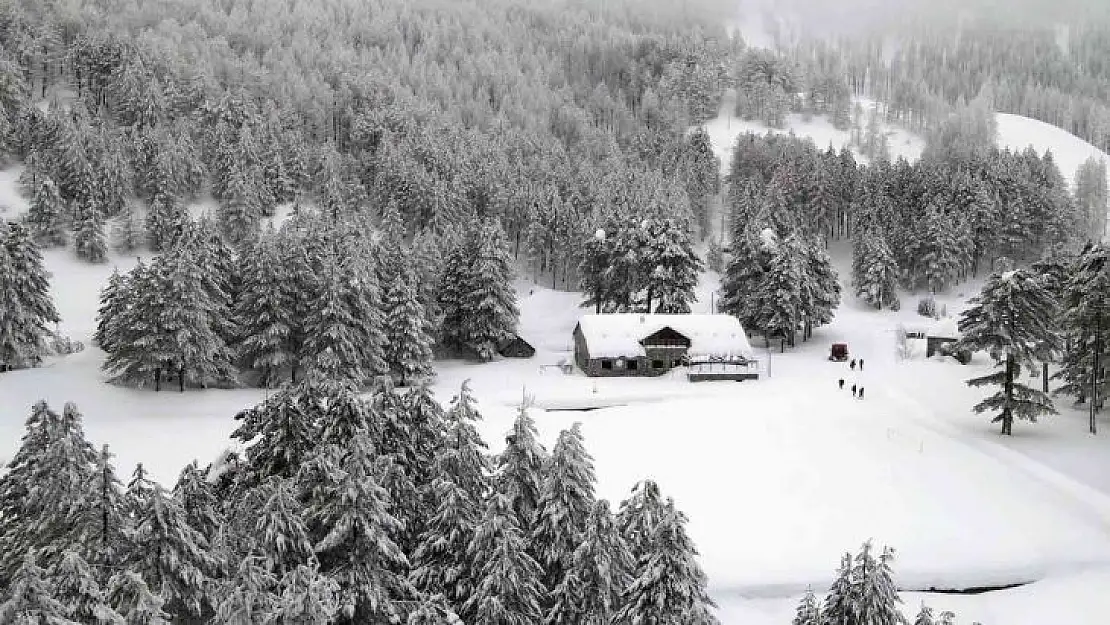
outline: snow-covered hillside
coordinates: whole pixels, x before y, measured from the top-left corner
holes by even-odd
[[[1074,185],[1075,175],[1080,165],[1089,158],[1105,159],[1110,164],[1110,158],[1107,154],[1088,142],[1056,126],[1030,118],[1018,115],[999,113],[997,117],[998,141],[999,146],[1021,151],[1031,145],[1039,153],[1050,150],[1061,172],[1070,185]]]

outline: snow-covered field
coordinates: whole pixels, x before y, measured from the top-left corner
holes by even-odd
[[[1031,144],[1039,154],[1051,149],[1055,161],[1061,172],[1070,185],[1074,185],[1075,175],[1080,165],[1090,157],[1106,160],[1110,164],[1110,158],[1107,154],[1088,142],[1056,126],[1024,116],[1000,113],[997,117],[998,143],[1000,147],[1008,147],[1013,150],[1023,150]]]
[[[768,352],[757,342],[765,378],[754,382],[689,384],[679,371],[660,379],[590,379],[550,367],[569,357],[580,297],[520,281],[521,334],[539,350],[534,358],[481,365],[455,361],[439,363],[436,394],[445,401],[469,378],[486,418],[481,431],[496,451],[523,395],[531,397],[543,440],[551,445],[560,429],[580,420],[598,468],[599,494],[616,504],[640,478],[654,477],[686,513],[725,624],[786,624],[805,585],[824,590],[842,553],[869,538],[897,548],[896,579],[908,588],[975,586],[1035,581],[1027,587],[975,596],[906,594],[907,611],[914,612],[920,601],[957,611],[963,623],[1101,625],[1110,606],[1105,590],[1110,574],[1110,438],[1087,436],[1084,415],[1069,408],[1040,424],[1017,424],[1013,440],[1001,440],[986,418],[970,414],[980,392],[961,383],[990,364],[978,359],[966,368],[950,360],[898,359],[893,336],[896,323],[920,323],[909,295],[900,313],[878,313],[847,297],[833,323],[787,354]],[[75,400],[85,414],[87,435],[96,443],[110,443],[124,474],[141,460],[162,481],[173,481],[181,466],[195,458],[207,463],[229,444],[233,413],[264,398],[261,390],[166,392],[136,391],[103,384],[99,368],[103,354],[93,348],[37,369],[0,375],[0,461],[15,451],[30,404],[43,397],[56,406]],[[46,253],[63,332],[88,343],[93,329],[98,293],[114,265],[127,270],[136,259],[115,257],[102,267],[77,263],[67,250]],[[853,355],[866,359],[866,371],[852,376],[846,366],[826,360],[830,342],[848,341]],[[717,149],[723,153],[743,126],[724,117],[708,124]],[[0,205],[23,209],[14,190],[15,170],[0,171]],[[938,299],[954,315],[977,286],[972,283]],[[820,134],[819,146],[839,136],[819,119],[793,130]],[[699,286],[697,311],[705,311],[717,277],[707,273]],[[839,377],[866,387],[866,400],[858,401],[835,386]],[[832,253],[847,277],[848,248],[834,245]],[[1040,151],[1045,137],[1029,136]],[[1060,163],[1071,157],[1052,147]]]

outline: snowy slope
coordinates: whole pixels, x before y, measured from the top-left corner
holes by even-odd
[[[1107,160],[1110,164],[1110,158],[1107,154],[1088,142],[1056,126],[1027,117],[1009,114],[1000,113],[997,115],[998,135],[997,139],[1000,147],[1007,147],[1013,150],[1022,150],[1031,145],[1039,154],[1051,149],[1055,161],[1061,172],[1070,185],[1074,185],[1075,175],[1081,164],[1090,157]]]

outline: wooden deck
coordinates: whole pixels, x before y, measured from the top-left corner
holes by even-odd
[[[694,363],[689,366],[687,374],[689,382],[712,381],[738,381],[758,379],[759,375],[757,362],[749,363]]]

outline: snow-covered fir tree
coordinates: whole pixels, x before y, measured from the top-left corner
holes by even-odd
[[[234,317],[239,336],[236,348],[237,358],[241,365],[257,374],[259,386],[271,387],[277,384],[284,370],[292,366],[294,348],[291,335],[297,322],[293,317],[297,312],[289,307],[288,289],[289,276],[281,261],[276,235],[268,233],[260,237],[243,256],[243,289],[235,304]]]
[[[339,597],[340,591],[338,584],[330,577],[321,574],[315,566],[301,565],[283,577],[280,583],[281,592],[277,607],[270,616],[273,622],[282,623],[295,623],[307,625],[329,625],[336,622],[340,609]]]
[[[241,412],[235,418],[242,423],[230,436],[250,446],[246,449],[247,466],[242,480],[248,485],[258,484],[272,476],[289,478],[294,476],[302,464],[316,449],[319,434],[312,387],[302,381],[296,385],[285,387],[259,405]]]
[[[637,565],[654,551],[655,529],[665,512],[665,504],[659,487],[653,480],[644,480],[634,486],[630,497],[620,503],[616,521],[621,536],[627,544],[634,561]]]
[[[318,528],[320,534],[314,547],[321,565],[321,572],[335,581],[339,587],[338,600],[340,621],[349,623],[384,622],[400,617],[402,610],[396,601],[411,599],[416,593],[406,579],[397,572],[408,567],[407,559],[392,537],[397,535],[401,529],[398,519],[391,514],[389,493],[379,485],[378,477],[383,469],[373,457],[372,444],[366,436],[351,441],[337,481],[323,485],[323,498],[306,512],[311,527]]]
[[[961,314],[958,326],[962,336],[957,345],[962,349],[986,351],[1002,370],[996,373],[967,380],[968,386],[999,386],[998,392],[978,403],[973,409],[978,413],[987,411],[996,412],[993,422],[1001,423],[1001,434],[1011,434],[1013,421],[1019,419],[1034,421],[1041,415],[1056,414],[1048,395],[1021,382],[1021,370],[1032,371],[1036,361],[1044,361],[1049,357],[1045,352],[1057,343],[1051,326],[1058,304],[1036,275],[1026,270],[1013,270],[990,276],[979,295],[971,300],[972,306]]]
[[[426,313],[419,301],[414,282],[414,274],[406,266],[399,268],[397,273],[384,292],[383,301],[385,313],[385,360],[391,372],[402,386],[414,381],[425,380],[432,375],[432,338],[427,329]]]
[[[22,224],[0,220],[0,293],[8,305],[0,307],[0,372],[40,365],[45,349],[45,340],[50,335],[48,325],[60,321],[49,292],[49,275],[44,266],[41,254],[26,228]]]
[[[100,263],[105,262],[107,255],[107,243],[104,228],[104,220],[101,208],[98,204],[86,203],[77,206],[74,228],[74,250],[77,258],[92,263]]]
[[[66,607],[66,617],[80,623],[94,623],[98,625],[124,625],[123,617],[108,605],[106,595],[86,561],[75,551],[66,551],[51,572],[50,577],[54,587],[54,594],[58,601]]]
[[[239,563],[235,571],[224,585],[222,594],[216,604],[213,621],[228,625],[252,625],[269,620],[277,610],[278,598],[274,591],[277,587],[277,579],[260,563],[259,558],[248,556]]]
[[[416,608],[408,616],[405,625],[464,625],[457,614],[442,595],[430,595],[422,598]]]
[[[250,170],[238,164],[233,164],[227,175],[228,184],[218,213],[223,232],[229,241],[238,246],[248,244],[257,235],[263,213],[263,203],[259,193],[260,186]]]
[[[125,625],[171,625],[171,616],[163,610],[165,602],[161,596],[153,592],[140,574],[128,569],[116,573],[111,579],[108,586],[107,597],[109,605],[124,618]]]
[[[122,558],[129,548],[128,541],[133,527],[121,482],[116,473],[108,446],[104,445],[96,458],[96,464],[87,487],[80,500],[80,522],[83,527],[80,540],[86,559],[101,571],[111,570]],[[102,576],[101,583],[107,582],[107,576]]]
[[[535,423],[528,410],[527,399],[518,408],[518,413],[511,430],[506,437],[506,448],[498,455],[494,487],[497,492],[505,496],[516,516],[517,527],[527,536],[531,536],[535,528],[535,516],[541,494],[544,471],[548,458],[548,453],[538,441],[538,433]]]
[[[64,246],[67,240],[65,229],[64,218],[67,209],[54,181],[47,175],[40,173],[37,177],[37,183],[30,201],[26,221],[35,240],[42,246],[47,248],[51,247]]]
[[[222,565],[211,552],[209,542],[196,530],[189,526],[183,506],[156,484],[137,519],[133,539],[135,547],[128,562],[129,568],[140,574],[147,583],[160,589],[166,610],[177,619],[206,618],[211,616],[213,598],[210,594],[212,577],[216,575]]]
[[[278,580],[302,565],[312,565],[317,562],[312,543],[303,519],[304,511],[294,492],[289,480],[278,477],[270,477],[261,487],[264,504],[258,512],[252,535],[248,538],[253,541],[252,550],[258,560],[257,564]]]
[[[836,578],[825,596],[821,606],[819,623],[831,625],[847,625],[855,622],[856,606],[858,602],[857,587],[852,584],[853,560],[850,553],[845,553],[838,569]]]
[[[690,304],[694,299],[694,291],[700,272],[705,268],[693,249],[689,234],[679,223],[671,219],[648,219],[640,227],[645,231],[643,235],[648,244],[646,248],[641,250],[641,260],[646,278],[645,310],[664,314],[686,313],[690,312]]]
[[[1065,341],[1060,370],[1052,376],[1064,382],[1053,393],[1067,395],[1081,402],[1095,401],[1097,410],[1110,392],[1110,376],[1095,375],[1096,369],[1105,369],[1110,361],[1110,251],[1105,244],[1086,246],[1074,264],[1068,268],[1070,273],[1062,288],[1062,311],[1060,323]],[[1097,392],[1098,400],[1091,398],[1092,391]]]
[[[497,221],[489,220],[477,223],[467,238],[467,245],[471,247],[473,256],[466,270],[465,288],[460,301],[461,316],[456,317],[458,325],[455,329],[462,349],[485,361],[493,359],[498,351],[498,347],[516,331],[519,315],[513,283],[514,275],[513,264],[503,230]]]
[[[707,578],[697,561],[697,551],[684,529],[688,518],[674,507],[673,501],[668,500],[648,540],[652,548],[638,558],[633,580],[623,594],[623,604],[614,619],[618,622],[679,622],[694,625],[718,625],[718,621],[711,611],[715,606],[707,591]]]
[[[791,625],[822,625],[820,618],[820,610],[813,592],[811,588],[808,588],[797,608]]]
[[[431,486],[436,476],[434,469],[438,453],[444,442],[446,424],[444,412],[440,404],[432,395],[430,387],[422,385],[404,393],[400,413],[405,423],[403,440],[400,445],[390,446],[383,442],[378,447],[393,454],[394,462],[403,472],[414,490],[413,497],[399,497],[394,502],[394,512],[405,526],[398,544],[410,555],[415,549],[425,525],[435,508],[435,502],[430,493]],[[388,425],[384,436],[391,437]]]
[[[873,623],[877,625],[903,625],[904,619],[899,607],[901,602],[894,584],[890,563],[893,559],[893,551],[886,546],[878,559],[873,556],[871,542],[866,542],[861,548],[855,559],[852,575],[856,600],[855,609],[855,622],[866,623]]]
[[[195,460],[183,468],[171,494],[183,507],[186,523],[200,534],[211,545],[218,531],[225,521],[220,510],[220,504],[212,484],[207,481]]]
[[[109,237],[113,249],[122,254],[130,254],[142,247],[145,235],[143,225],[139,218],[137,207],[134,201],[125,201],[121,211],[112,221]]]
[[[499,492],[490,497],[481,523],[467,551],[469,557],[474,560],[478,572],[474,591],[463,607],[462,615],[464,622],[488,623],[501,623],[507,625],[530,625],[542,621],[541,603],[545,592],[542,583],[542,569],[527,551],[527,541],[517,521],[517,514],[509,497]]]
[[[67,606],[57,599],[44,571],[36,562],[36,553],[33,549],[26,552],[22,559],[22,563],[14,575],[5,601],[0,604],[0,622],[16,625],[30,625],[34,623],[48,623],[52,625],[77,625],[77,621],[69,619]]]
[[[343,275],[336,260],[325,264],[322,283],[323,289],[313,311],[305,320],[305,365],[308,373],[324,379],[345,380],[358,384],[364,383],[371,374],[364,367],[368,345],[364,343],[364,319],[358,318],[350,306],[349,296],[358,297],[349,281],[355,278]]]
[[[148,244],[151,250],[157,252],[170,248],[182,229],[188,225],[189,217],[185,207],[175,196],[167,192],[159,192],[150,200],[145,225]]]
[[[635,563],[627,545],[617,529],[607,500],[594,501],[578,544],[574,549],[564,576],[550,594],[550,609],[546,612],[544,622],[549,625],[604,625],[614,622],[615,615],[622,605],[622,594],[631,582]]]
[[[897,289],[900,282],[900,271],[897,260],[888,245],[885,235],[875,228],[860,234],[857,238],[854,246],[853,265],[853,283],[856,295],[875,308],[897,310],[901,307],[897,294]]]
[[[932,608],[923,604],[914,620],[913,625],[937,625],[934,616],[934,612]]]
[[[97,315],[97,326],[92,341],[105,352],[113,352],[115,339],[120,330],[115,324],[122,320],[125,312],[130,304],[127,280],[128,274],[120,274],[118,270],[114,269],[105,286],[100,293],[100,304]]]
[[[544,572],[543,579],[546,590],[552,591],[562,583],[572,563],[575,548],[579,545],[595,500],[594,492],[595,476],[592,458],[584,447],[580,423],[576,422],[572,427],[561,432],[543,474],[530,544],[534,556]],[[551,606],[545,601],[545,612]]]

